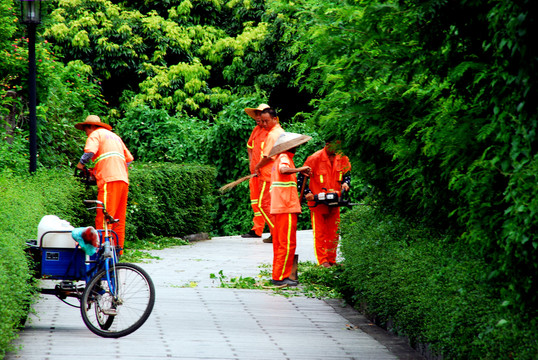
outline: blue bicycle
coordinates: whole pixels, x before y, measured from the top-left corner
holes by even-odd
[[[42,280],[62,280],[53,288],[42,288],[41,293],[54,295],[71,306],[77,306],[65,301],[67,297],[77,298],[84,323],[92,332],[102,337],[117,338],[130,334],[138,329],[150,317],[155,301],[155,290],[153,282],[147,273],[137,265],[118,262],[118,249],[113,245],[117,243],[117,234],[106,226],[104,230],[96,230],[91,227],[65,230],[55,229],[42,232],[35,244],[30,244],[29,251],[34,260],[37,277]],[[108,225],[118,222],[107,213],[103,203],[96,200],[84,200],[88,204],[96,204],[92,209],[102,210]],[[76,243],[74,239],[81,235],[81,231],[95,237],[93,245],[82,240]],[[76,284],[77,280],[84,284]]]

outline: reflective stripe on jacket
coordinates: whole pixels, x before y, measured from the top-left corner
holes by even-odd
[[[347,156],[336,154],[333,164],[330,160],[325,147],[308,157],[303,166],[310,166],[312,170],[308,186],[312,193],[316,195],[322,192],[336,192],[340,194],[344,175],[351,170],[351,165]]]
[[[107,129],[99,128],[92,132],[88,137],[84,150],[86,152],[94,152],[92,160],[95,164],[93,172],[96,178],[98,187],[102,187],[106,182],[119,181],[123,181],[129,183],[128,178],[127,163],[134,160],[133,156],[126,147],[120,137]]]
[[[296,174],[282,174],[280,171],[281,167],[287,167],[294,168],[293,157],[295,155],[289,152],[284,152],[277,156],[276,160],[274,162],[271,181],[271,214],[294,213],[301,213],[301,205],[300,205],[297,191]]]

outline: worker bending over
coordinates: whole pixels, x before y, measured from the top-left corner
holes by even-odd
[[[84,122],[75,124],[76,128],[85,132],[88,137],[85,145],[84,152],[76,168],[90,167],[98,185],[98,200],[104,203],[107,211],[114,219],[119,219],[118,223],[114,225],[114,230],[118,236],[118,246],[123,250],[125,235],[125,227],[129,180],[128,179],[128,164],[135,159],[126,147],[120,137],[111,131],[111,126],[102,122],[97,115],[89,115]],[[105,223],[102,210],[97,210],[95,225],[96,229],[104,229]]]

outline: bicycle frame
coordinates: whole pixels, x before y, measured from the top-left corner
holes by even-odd
[[[109,289],[113,296],[116,301],[118,297],[117,290],[117,278],[115,275],[113,280],[110,277],[110,268],[112,267],[113,271],[111,272],[116,275],[115,266],[117,262],[117,255],[115,247],[110,240],[111,236],[110,235],[109,225],[118,221],[119,220],[114,219],[107,213],[103,203],[97,200],[85,200],[84,203],[94,203],[97,205],[95,207],[89,209],[95,209],[103,211],[106,224],[104,231],[104,244],[102,253],[98,254],[103,257],[104,261],[104,267],[106,270],[106,277]],[[89,278],[85,281],[88,282]],[[117,234],[116,239],[117,241]]]

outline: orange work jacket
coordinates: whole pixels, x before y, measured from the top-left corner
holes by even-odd
[[[310,166],[312,170],[308,186],[315,196],[321,192],[337,192],[340,196],[343,178],[344,174],[351,170],[351,165],[347,156],[336,154],[333,164],[330,160],[325,147],[308,157],[303,166]]]
[[[267,136],[268,132],[264,127],[257,125],[253,130],[251,134],[247,143],[247,148],[252,151],[251,160],[249,165],[250,167],[250,172],[253,173],[256,165],[261,160],[262,156],[262,146]]]
[[[104,128],[98,128],[89,135],[85,145],[84,152],[90,152],[95,153],[91,160],[96,164],[92,172],[96,178],[97,184],[100,189],[106,182],[119,181],[123,181],[128,184],[128,175],[127,164],[135,159],[126,147],[120,137],[112,132]]]
[[[262,158],[266,158],[269,154],[273,147],[273,146],[278,138],[284,131],[280,125],[281,124],[277,124],[269,130],[267,136],[265,140],[262,144]],[[273,167],[274,159],[259,170],[261,174],[260,179],[263,181],[271,181],[271,172]]]
[[[297,213],[301,213],[301,207],[297,191],[297,185],[296,174],[282,174],[279,170],[283,167],[295,168],[293,160],[294,153],[286,152],[277,155],[273,168],[271,182],[271,205],[270,214]]]

